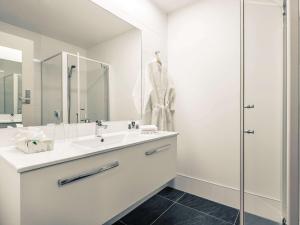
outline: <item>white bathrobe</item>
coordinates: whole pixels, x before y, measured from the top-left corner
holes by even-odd
[[[175,96],[175,89],[173,83],[167,73],[166,69],[162,65],[155,61],[148,65],[148,69],[146,75],[144,87],[143,87],[145,95],[144,94],[143,111],[143,120],[144,124],[149,124],[157,126],[159,130],[168,131],[174,131],[174,118],[173,118],[175,110],[174,108]]]

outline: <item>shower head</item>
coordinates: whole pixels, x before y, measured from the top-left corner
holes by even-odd
[[[77,68],[76,67],[75,65],[71,65],[68,69],[68,77],[71,78],[72,77],[73,69]]]

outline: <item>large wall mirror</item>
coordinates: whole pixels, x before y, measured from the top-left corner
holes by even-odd
[[[30,125],[45,125],[55,123],[82,123],[90,121],[102,120],[106,121],[137,120],[141,119],[142,34],[140,30],[88,0],[54,0],[50,1],[46,0],[39,1],[31,0],[22,1],[0,0],[0,34],[11,35],[10,46],[0,41],[0,127],[15,126],[19,124]],[[22,49],[16,49],[12,48],[14,37],[17,43],[19,37],[33,43],[32,48],[33,55],[22,56]],[[32,72],[21,71],[28,63],[33,68]]]

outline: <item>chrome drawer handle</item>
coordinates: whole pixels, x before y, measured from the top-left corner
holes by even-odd
[[[168,145],[161,147],[157,149],[151,150],[145,152],[145,155],[148,156],[161,152],[169,149],[171,145]]]
[[[102,173],[111,169],[115,168],[119,166],[119,162],[118,161],[114,161],[116,162],[113,162],[103,166],[103,167],[89,171],[84,173],[67,178],[63,179],[59,179],[58,182],[58,186],[61,187],[63,186],[74,182],[77,181]]]

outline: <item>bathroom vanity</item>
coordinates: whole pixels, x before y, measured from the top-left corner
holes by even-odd
[[[13,146],[0,149],[0,225],[52,225],[56,224],[67,225],[99,225],[105,223],[159,188],[175,177],[176,167],[177,133],[169,132],[162,132],[147,135],[131,132],[119,132],[105,135],[105,141],[101,142],[94,136],[83,137],[72,141],[56,141],[54,151],[27,155],[18,151]]]

